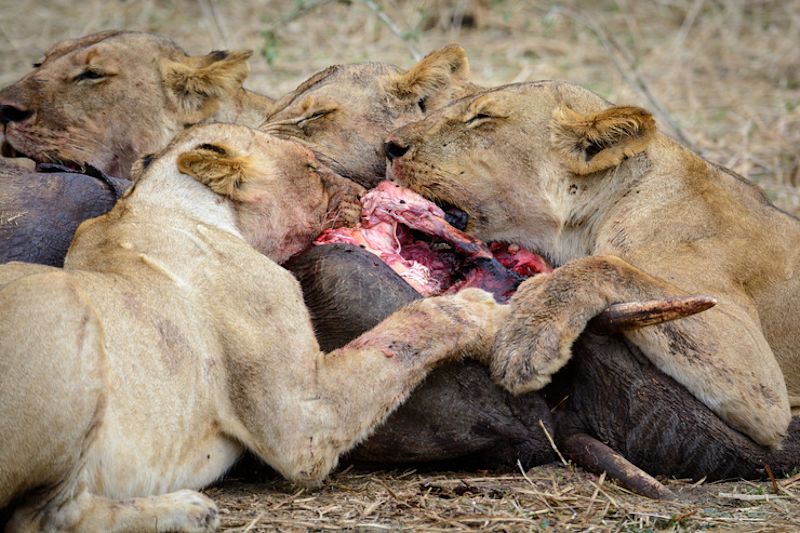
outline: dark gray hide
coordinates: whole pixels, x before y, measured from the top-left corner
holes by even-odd
[[[462,466],[471,464],[481,467],[513,467],[518,459],[525,468],[556,459],[538,422],[541,418],[558,443],[578,461],[592,469],[582,448],[584,434],[597,438],[649,473],[699,479],[764,478],[764,464],[769,464],[776,475],[787,473],[800,464],[800,419],[795,418],[781,450],[769,451],[729,427],[673,379],[662,374],[622,338],[585,334],[576,345],[573,360],[542,393],[513,397],[492,382],[485,368],[470,362],[438,368],[371,438],[350,454],[358,462],[389,464],[455,460]],[[300,280],[323,350],[330,350],[342,345],[381,321],[388,313],[420,296],[376,257],[348,244],[315,247],[294,258],[286,265]]]
[[[110,210],[131,182],[109,177],[89,168],[93,175],[83,174],[52,166],[53,172],[35,172],[24,169],[6,161],[0,160],[0,263],[11,261],[23,261],[61,267],[77,226],[84,220],[98,216]]]

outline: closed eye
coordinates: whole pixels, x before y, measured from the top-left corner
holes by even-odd
[[[78,83],[82,81],[91,80],[97,80],[105,78],[106,74],[102,72],[95,70],[91,69],[87,69],[74,77],[72,81]]]
[[[316,111],[309,115],[304,116],[298,120],[298,124],[302,125],[303,124],[317,120],[333,112],[333,109],[325,109]]]
[[[496,118],[495,116],[484,113],[479,113],[468,119],[466,122],[467,125],[477,124],[478,123],[489,119]]]

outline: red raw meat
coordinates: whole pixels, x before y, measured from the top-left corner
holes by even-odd
[[[429,296],[456,291],[466,287],[480,287],[493,293],[498,300],[505,301],[525,277],[552,270],[541,257],[514,244],[492,243],[488,245],[446,223],[444,212],[438,206],[412,191],[389,181],[384,181],[363,196],[361,220],[356,228],[327,229],[315,240],[315,244],[345,243],[357,245],[378,256],[422,295]],[[451,245],[457,253],[437,251],[429,242],[415,240],[410,229],[431,236]]]

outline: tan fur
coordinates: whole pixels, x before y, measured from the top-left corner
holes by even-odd
[[[176,61],[165,59],[161,62],[162,79],[166,87],[172,89],[167,93],[173,105],[186,113],[187,122],[197,123],[212,115],[219,103],[220,99],[236,93],[241,87],[249,72],[247,60],[253,53],[249,49],[231,52],[213,52],[207,56],[196,58],[186,58]]]
[[[208,186],[214,192],[225,195],[236,201],[243,199],[239,193],[243,183],[248,178],[250,167],[249,159],[243,157],[231,155],[229,148],[218,145],[201,146],[182,154],[177,159],[178,170],[185,174],[195,177],[202,183]]]
[[[660,370],[673,377],[732,426],[764,445],[778,446],[788,427],[792,409],[800,405],[800,332],[795,323],[800,307],[800,225],[796,219],[774,208],[757,188],[731,172],[709,163],[665,136],[655,133],[652,117],[643,109],[613,106],[581,87],[559,82],[540,82],[505,86],[468,97],[390,135],[389,141],[409,149],[390,165],[390,175],[429,197],[458,206],[469,214],[468,230],[481,239],[515,242],[542,252],[561,268],[525,282],[512,300],[512,316],[498,334],[492,368],[498,380],[516,393],[541,388],[570,358],[572,344],[591,318],[611,303],[705,293],[718,299],[717,307],[693,317],[625,333]]]
[[[334,171],[364,186],[373,186],[384,177],[385,166],[382,141],[390,131],[406,123],[420,119],[428,112],[444,105],[454,99],[476,91],[477,87],[468,82],[469,66],[465,52],[460,46],[450,45],[432,53],[406,72],[392,65],[376,63],[332,66],[314,75],[276,103],[274,112],[260,129],[271,134],[296,140],[312,149],[322,161]]]
[[[104,32],[55,44],[32,72],[0,92],[0,105],[12,106],[31,115],[23,119],[10,122],[5,128],[5,140],[18,152],[38,162],[61,162],[78,166],[87,162],[111,175],[128,178],[134,160],[163,149],[175,135],[189,125],[202,122],[221,121],[258,126],[271,111],[272,100],[243,89],[242,84],[249,71],[247,61],[251,51],[215,52],[200,56],[188,56],[172,41],[157,35],[132,32]]]
[[[416,99],[427,98],[432,95],[444,92],[453,84],[461,85],[467,83],[470,71],[467,57],[463,48],[458,45],[451,44],[428,55],[406,72],[389,83],[387,89],[392,93],[402,98],[411,98]]]
[[[618,107],[584,116],[573,111],[568,106],[562,106],[554,110],[550,138],[551,146],[563,154],[562,162],[574,173],[582,175],[589,174],[618,165],[623,159],[644,150],[656,132],[655,122],[650,113],[640,108],[632,107]]]
[[[398,406],[434,365],[472,351],[485,354],[508,311],[479,289],[417,302],[400,311],[340,350],[327,354],[320,352],[297,280],[276,263],[295,239],[308,241],[320,232],[337,197],[355,197],[355,185],[320,166],[308,149],[237,125],[212,125],[193,128],[179,136],[148,168],[110,213],[81,224],[62,269],[17,263],[0,266],[0,368],[0,403],[5,411],[0,420],[0,509],[15,499],[19,504],[9,525],[10,531],[210,531],[219,524],[215,505],[195,491],[220,477],[246,447],[290,480],[306,485],[317,485],[336,464],[339,455],[364,438]],[[225,183],[216,162],[225,157],[246,162],[246,178],[238,188]],[[196,180],[219,184],[225,195],[216,194]],[[198,180],[178,172],[179,159]]]

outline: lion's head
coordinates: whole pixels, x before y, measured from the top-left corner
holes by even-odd
[[[558,250],[555,242],[574,226],[592,218],[591,203],[579,200],[611,193],[610,189],[594,186],[601,182],[586,177],[609,172],[628,173],[625,162],[629,157],[645,150],[656,133],[653,118],[647,111],[634,107],[615,107],[588,90],[564,82],[535,82],[509,85],[484,91],[457,101],[422,120],[399,129],[387,137],[388,176],[435,201],[460,209],[468,215],[466,229],[482,240],[513,242],[545,253],[556,263],[562,262],[566,252]]]
[[[231,124],[196,125],[177,136],[162,153],[152,158],[146,165],[137,164],[133,174],[137,180],[132,194],[146,186],[148,175],[174,168],[204,184],[231,204],[235,212],[238,227],[247,241],[262,253],[280,263],[311,245],[312,240],[326,227],[356,223],[360,213],[359,195],[365,190],[351,181],[336,174],[320,163],[310,150],[293,141],[279,138],[243,126]]]
[[[216,51],[204,56],[187,56],[175,43],[164,37],[144,33],[109,31],[61,42],[50,48],[42,59],[33,64],[34,70],[12,85],[0,91],[0,120],[4,127],[3,154],[7,156],[26,156],[37,162],[56,162],[73,166],[89,163],[109,174],[127,178],[132,164],[139,156],[162,149],[173,136],[185,127],[213,117],[258,125],[270,110],[270,100],[265,98],[253,103],[253,95],[242,88],[242,83],[248,74],[249,51]],[[260,114],[256,110],[248,109],[249,116],[234,116],[243,102],[265,107]]]
[[[392,65],[375,63],[332,66],[314,75],[276,103],[274,112],[260,129],[275,135],[296,140],[312,149],[320,159],[335,171],[367,187],[375,185],[384,176],[383,140],[389,132],[406,123],[423,118],[426,113],[476,89],[468,82],[469,66],[465,52],[460,46],[450,45],[432,53],[406,72]]]

